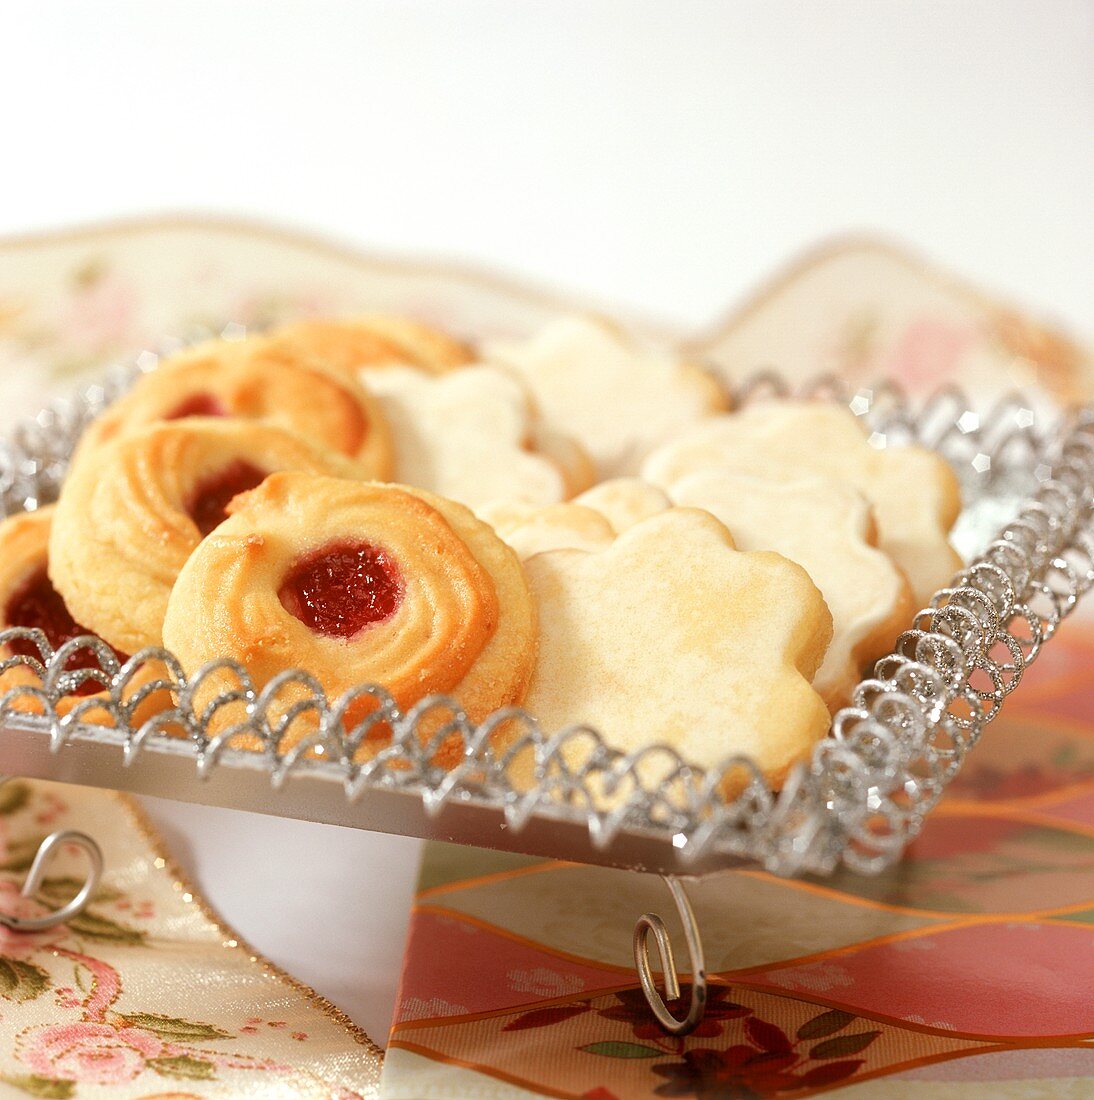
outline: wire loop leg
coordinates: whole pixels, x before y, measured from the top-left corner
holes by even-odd
[[[686,1018],[678,1019],[670,1012],[655,982],[649,955],[649,938],[652,934],[657,945],[667,1000],[673,1001],[680,997],[681,989],[671,942],[665,922],[656,913],[644,913],[636,922],[633,941],[634,960],[645,998],[659,1025],[669,1034],[682,1035],[690,1033],[698,1024],[704,1015],[707,997],[707,985],[702,945],[695,916],[683,886],[674,876],[662,876],[674,900],[683,928],[689,959],[689,968],[692,976],[690,1001]]]
[[[38,918],[23,918],[0,913],[0,925],[15,932],[38,932],[54,927],[78,915],[88,904],[99,884],[103,868],[103,854],[97,843],[89,835],[73,830],[59,830],[46,837],[39,847],[20,892],[23,898],[33,898],[41,886],[48,868],[58,850],[66,844],[73,844],[85,851],[89,866],[87,877],[77,894],[64,905]],[[0,776],[0,786],[13,777]]]

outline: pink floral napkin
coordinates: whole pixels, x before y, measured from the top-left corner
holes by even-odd
[[[0,1092],[61,1100],[170,1096],[301,1097],[342,1100],[376,1095],[382,1054],[369,1038],[337,1009],[263,959],[214,917],[194,888],[184,880],[134,803],[121,795],[74,786],[14,780],[0,786],[0,909],[15,916],[37,916],[72,897],[86,873],[81,851],[61,849],[33,901],[22,898],[18,889],[45,834],[70,827],[93,834],[105,855],[105,877],[88,907],[66,924],[38,933],[0,931]]]

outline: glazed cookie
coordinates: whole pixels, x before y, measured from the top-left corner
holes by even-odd
[[[258,488],[233,502],[229,519],[201,544],[182,570],[170,598],[163,637],[189,673],[217,656],[240,660],[260,687],[286,668],[301,667],[317,677],[332,700],[358,683],[379,683],[389,690],[403,709],[434,692],[454,694],[475,722],[523,697],[536,654],[536,618],[530,594],[516,555],[488,527],[462,506],[416,489],[288,473],[271,476]]]
[[[726,525],[740,551],[772,550],[803,567],[820,590],[833,616],[833,640],[812,684],[833,711],[846,704],[865,667],[889,651],[900,632],[910,624],[916,607],[909,582],[887,555],[876,548],[877,536],[871,508],[861,493],[844,484],[819,479],[780,483],[712,468],[676,481],[671,494],[675,504],[705,509]]]
[[[442,332],[399,315],[368,314],[357,317],[300,320],[278,328],[270,335],[275,344],[315,356],[332,368],[353,376],[360,368],[400,364],[416,367],[429,373],[440,374],[472,362],[471,349]]]
[[[569,549],[539,553],[524,564],[541,620],[540,654],[525,705],[549,733],[575,723],[590,723],[614,749],[630,752],[660,741],[668,744],[688,761],[713,768],[738,752],[751,756],[776,787],[828,728],[828,710],[810,683],[823,658],[832,633],[832,619],[819,592],[802,568],[774,553],[739,553],[725,527],[704,511],[674,508],[635,525],[598,553]]]
[[[74,619],[48,577],[49,541],[54,509],[48,505],[33,512],[14,515],[0,522],[0,629],[19,627],[41,629],[54,651],[75,638],[93,633]],[[0,695],[16,687],[41,685],[40,677],[29,666],[15,666],[0,674]],[[63,715],[90,696],[105,697],[106,682],[88,678],[72,696],[60,700],[57,711]],[[154,692],[139,703],[131,720],[139,724],[157,711],[171,705],[167,692]],[[41,652],[32,641],[21,640],[0,649],[0,660],[19,655],[41,660]],[[146,666],[137,671],[124,698],[131,696],[155,677],[154,667]],[[97,659],[89,651],[80,650],[66,668],[100,668]],[[17,708],[39,713],[41,704],[27,696],[18,698]],[[108,718],[96,710],[84,710],[83,720],[94,721]],[[114,651],[120,664],[128,660],[128,654]]]
[[[493,526],[495,530],[516,552],[523,562],[535,554],[551,550],[569,548],[588,550],[600,550],[610,544],[616,534],[608,520],[598,511],[571,502],[539,507],[521,502],[504,502],[485,506],[478,510],[478,515]]]
[[[88,428],[80,445],[81,453],[160,421],[171,421],[197,416],[255,419],[272,422],[320,445],[359,461],[370,476],[382,479],[392,474],[391,438],[377,402],[354,379],[334,374],[317,361],[290,349],[278,348],[266,339],[250,338],[242,341],[212,341],[168,358],[157,369],[141,377],[131,389]]]
[[[515,372],[528,386],[544,418],[551,427],[571,433],[591,455],[600,478],[635,472],[646,453],[678,431],[726,407],[722,390],[708,373],[667,353],[644,348],[606,321],[590,317],[570,317],[551,323],[526,343],[487,342],[483,357]]]
[[[49,577],[74,615],[113,647],[126,653],[161,644],[161,629],[168,596],[180,569],[200,541],[224,518],[226,505],[236,494],[252,488],[274,471],[289,469],[351,477],[364,474],[351,460],[322,450],[302,438],[269,423],[227,419],[191,418],[155,425],[81,454],[68,475],[57,505],[50,542]]]
[[[753,405],[738,413],[713,419],[691,429],[650,455],[643,467],[643,477],[669,490],[684,476],[704,469],[720,468],[781,481],[820,476],[842,482],[860,491],[874,508],[879,530],[879,545],[909,578],[918,606],[925,606],[937,589],[945,585],[963,564],[947,538],[960,510],[960,491],[955,475],[943,458],[919,447],[897,447],[880,451],[869,444],[856,418],[848,409],[821,402],[778,401]]]
[[[540,505],[565,500],[569,488],[566,475],[555,461],[531,449],[534,418],[526,393],[518,381],[493,367],[474,366],[437,378],[412,368],[393,367],[370,373],[370,383],[391,426],[395,445],[395,481],[418,486],[473,507],[497,499],[523,500]]]

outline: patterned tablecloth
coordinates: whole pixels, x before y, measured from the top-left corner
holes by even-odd
[[[793,882],[750,870],[711,875],[688,886],[703,935],[713,987],[705,1021],[683,1040],[661,1034],[645,1007],[630,959],[635,916],[652,908],[674,924],[669,896],[656,877],[435,845],[428,849],[412,921],[396,1023],[389,1042],[381,1093],[387,1098],[556,1096],[589,1098],[799,1096],[832,1089],[857,1099],[900,1098],[1090,1097],[1094,1089],[1094,628],[1071,621],[1047,649],[974,751],[901,865],[874,879],[850,875]]]
[[[236,1096],[397,1097],[742,1097],[850,1092],[856,1097],[1078,1097],[1094,1095],[1094,626],[1069,620],[987,732],[903,864],[882,877],[783,882],[756,870],[714,875],[691,887],[714,981],[707,1018],[688,1039],[666,1039],[646,1015],[631,967],[630,934],[638,913],[672,908],[657,878],[439,846],[429,848],[413,918],[398,1012],[381,1083],[379,1050],[333,1008],[256,955],[215,919],[123,797],[76,788],[14,782],[0,787],[0,909],[19,909],[18,885],[43,834],[63,825],[91,831],[106,850],[107,877],[87,913],[63,927],[29,937],[0,932],[0,1094],[64,1098]],[[374,308],[408,311],[469,335],[526,333],[549,317],[587,303],[461,270],[363,257],[317,241],[256,227],[190,222],[149,223],[0,243],[0,371],[4,422],[39,408],[43,396],[193,325],[260,324],[309,313]],[[866,240],[828,246],[789,270],[711,332],[691,339],[659,330],[738,376],[775,363],[792,378],[833,370],[863,385],[886,375],[921,393],[956,381],[983,400],[1020,385],[1060,401],[1094,393],[1092,361],[1078,345],[896,249]],[[40,899],[52,903],[73,890],[78,856],[65,851],[48,873]]]

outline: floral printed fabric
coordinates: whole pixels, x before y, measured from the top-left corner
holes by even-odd
[[[0,912],[23,917],[37,916],[66,902],[84,879],[83,853],[62,848],[45,874],[36,898],[22,898],[19,887],[45,834],[69,827],[92,833],[104,851],[106,872],[88,908],[66,924],[35,934],[0,929],[0,1095],[89,1100],[99,1097],[314,1097],[318,1100],[347,1100],[376,1094],[381,1054],[368,1038],[317,996],[279,973],[212,918],[192,889],[176,875],[134,806],[122,796],[71,786],[13,780],[0,786]]]

